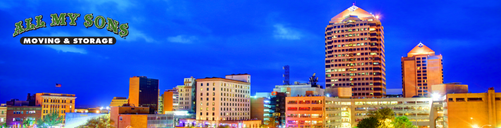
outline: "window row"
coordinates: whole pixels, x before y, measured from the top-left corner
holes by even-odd
[[[248,86],[234,84],[230,84],[222,83],[219,85],[222,87],[230,87],[242,89],[250,89],[250,87]],[[205,86],[210,86],[210,85],[209,83],[205,83]],[[198,85],[203,86],[204,86],[204,83],[201,83]],[[215,86],[215,84],[213,81],[212,86]]]
[[[326,68],[336,67],[349,66],[357,66],[359,65],[355,65],[360,63],[343,63],[341,64],[336,64],[326,65]],[[382,64],[379,62],[367,62],[363,64],[366,65],[377,65],[375,66],[380,65]],[[418,72],[420,72],[419,70]]]

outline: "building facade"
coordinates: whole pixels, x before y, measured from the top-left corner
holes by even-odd
[[[6,123],[6,121],[7,109],[6,104],[1,104],[0,107],[0,124]]]
[[[277,92],[281,92],[286,94],[288,96],[303,96],[308,94],[305,92],[309,92],[313,95],[319,95],[323,96],[324,94],[324,89],[323,89],[320,87],[312,87],[312,85],[308,84],[299,84],[295,85],[276,85],[273,91]]]
[[[442,55],[435,55],[435,52],[428,47],[420,43],[412,49],[407,55],[407,57],[401,57],[402,69],[402,85],[404,98],[405,97],[422,96],[429,97],[432,89],[432,85],[438,85],[443,83],[443,72]]]
[[[365,118],[367,119],[369,111],[374,111],[383,108],[389,108],[393,110],[397,116],[407,116],[413,124],[422,127],[436,128],[435,120],[438,120],[440,116],[436,113],[440,110],[433,106],[433,102],[432,98],[352,98],[339,98],[319,96],[307,96],[305,97],[286,97],[286,123],[287,127],[319,127],[350,128],[357,126],[358,122]]]
[[[65,113],[70,113],[75,111],[75,102],[76,98],[75,94],[71,94],[51,93],[37,93],[35,94],[36,98],[36,103],[35,101],[36,106],[41,106],[42,110],[42,119],[47,115],[53,113],[57,113],[64,118],[65,118]]]
[[[432,85],[432,91],[431,89],[432,94],[436,94],[442,96],[451,93],[468,93],[468,85],[459,83],[460,82],[457,82],[453,83],[447,83],[435,85]]]
[[[158,87],[159,89],[158,79],[152,79],[148,78],[145,76],[135,76],[130,78],[129,95],[129,104],[132,106],[147,106],[151,109],[150,113],[153,114],[157,111],[158,100],[159,92]]]
[[[286,113],[285,103],[287,95],[285,93],[277,92],[275,92],[275,91],[271,93],[270,99],[268,104],[265,103],[265,105],[268,105],[270,110],[269,113],[272,115],[268,117],[264,117],[264,120],[262,121],[268,121],[267,127],[268,125],[270,128],[279,127],[284,127],[285,125],[285,118],[286,120],[285,114],[286,116],[285,111]]]
[[[25,105],[27,106],[7,106],[6,117],[6,122],[8,126],[16,127],[20,128],[19,127],[23,125],[23,121],[27,120],[31,120],[33,124],[36,120],[42,118],[42,112],[43,108],[40,106],[29,106]]]
[[[341,87],[352,86],[353,88],[352,97],[384,97],[386,90],[384,39],[383,27],[378,17],[354,5],[332,18],[325,30],[325,58],[326,80],[326,87]]]
[[[109,107],[110,105],[110,107],[115,106],[123,106],[124,104],[128,104],[128,99],[125,97],[114,97],[110,103]]]
[[[494,88],[490,88],[486,93],[465,93],[447,94],[446,98],[447,102],[445,117],[445,121],[449,128],[467,127],[480,128],[482,127],[487,128],[496,128],[501,127],[501,93],[496,93]]]
[[[164,113],[170,111],[176,111],[176,110],[178,106],[178,95],[177,88],[173,88],[175,89],[170,89],[166,91],[162,94],[162,103],[163,101],[162,109],[162,113]]]
[[[224,78],[215,78],[217,77],[209,78],[198,79],[196,84],[197,88],[196,96],[197,94],[196,120],[202,121],[206,121],[211,124],[219,125],[219,121],[238,120],[249,120],[250,118],[250,75],[246,74],[237,74],[236,76],[228,75]]]

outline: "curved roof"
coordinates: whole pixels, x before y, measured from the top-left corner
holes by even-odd
[[[340,13],[331,19],[331,22],[336,23],[337,23],[343,22],[344,19],[355,16],[359,19],[361,20],[365,20],[370,18],[374,18],[376,20],[372,14],[354,5]]]

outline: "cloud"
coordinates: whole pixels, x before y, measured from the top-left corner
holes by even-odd
[[[176,43],[190,43],[195,41],[196,39],[197,41],[197,37],[196,36],[192,36],[178,35],[179,36],[169,37],[168,36],[168,41]]]
[[[70,52],[83,54],[87,54],[87,51],[84,49],[74,47],[76,46],[62,45],[47,45],[45,46],[53,49],[59,52]]]
[[[130,28],[129,30],[129,34],[126,38],[126,41],[137,41],[139,39],[144,39],[145,42],[156,42],[156,40],[149,36],[144,33],[143,32],[133,28]]]
[[[274,27],[275,28],[274,33],[274,37],[278,39],[295,40],[297,40],[301,39],[302,35],[301,33],[296,30],[295,30],[291,28],[287,28],[281,24],[275,24]]]

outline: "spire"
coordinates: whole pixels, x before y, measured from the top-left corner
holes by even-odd
[[[422,43],[421,42],[416,46],[409,52],[407,57],[411,57],[415,55],[435,55],[435,52],[431,49]]]

